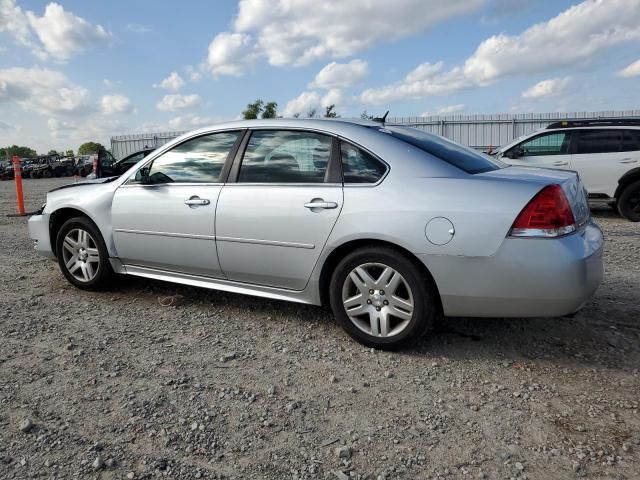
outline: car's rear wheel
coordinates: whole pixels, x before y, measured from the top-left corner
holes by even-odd
[[[50,178],[52,177],[52,173],[50,169],[49,171],[48,169],[43,171],[42,176],[44,178]]]
[[[626,186],[620,195],[617,201],[618,209],[619,213],[625,218],[633,222],[637,222],[640,221],[640,180],[632,183]]]
[[[335,317],[348,334],[364,345],[377,348],[392,349],[401,347],[420,338],[433,326],[439,311],[436,291],[431,281],[412,261],[396,250],[386,247],[368,247],[354,251],[343,258],[334,270],[330,283],[330,301]]]
[[[65,222],[60,229],[56,238],[56,250],[58,262],[62,272],[70,283],[82,289],[97,290],[106,286],[113,275],[113,271],[110,265],[106,246],[97,227],[87,217],[75,217]]]

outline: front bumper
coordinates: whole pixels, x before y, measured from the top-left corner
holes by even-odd
[[[579,310],[593,295],[603,278],[603,235],[596,223],[590,222],[580,232],[557,239],[541,239],[507,238],[496,254],[490,257],[460,257],[441,255],[420,255],[419,257],[431,272],[440,292],[444,314],[448,316],[491,317],[550,317],[567,315]]]
[[[31,216],[28,222],[28,228],[30,237],[34,243],[34,249],[40,254],[49,258],[55,258],[50,239],[49,222],[49,214],[45,213],[41,213],[43,214]]]

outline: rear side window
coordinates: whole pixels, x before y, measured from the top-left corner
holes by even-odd
[[[351,144],[341,141],[341,157],[343,173],[343,180],[345,184],[364,183],[376,183],[383,177],[387,170],[387,166],[367,152]]]
[[[520,144],[519,147],[523,156],[537,156],[556,155],[569,154],[570,132],[555,132],[542,134]]]
[[[607,129],[609,130],[581,130],[579,133],[576,149],[576,154],[596,154],[601,153],[620,152],[621,144],[622,130]]]
[[[622,142],[622,146],[621,151],[625,152],[628,151],[640,151],[640,134],[638,131],[628,130],[624,130],[623,133]]]
[[[264,130],[253,132],[248,144],[241,164],[238,182],[243,183],[324,183],[331,153],[332,137],[312,132],[300,131]]]
[[[390,133],[396,138],[414,146],[470,174],[481,173],[503,168],[505,164],[493,158],[472,149],[446,139],[442,137],[430,134],[413,128],[403,127],[393,127],[389,126],[384,128],[384,132]]]

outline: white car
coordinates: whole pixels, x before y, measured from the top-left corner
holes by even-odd
[[[640,221],[640,119],[599,119],[595,120],[562,121],[551,124],[545,129],[521,137],[498,150],[495,156],[508,164],[576,170],[579,174],[592,202],[603,202],[617,208],[621,215],[631,221]]]

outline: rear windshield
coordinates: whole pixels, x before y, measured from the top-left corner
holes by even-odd
[[[396,138],[412,145],[468,173],[473,174],[486,172],[496,170],[505,167],[506,165],[492,157],[439,136],[427,133],[414,128],[402,127],[385,126],[381,131],[392,134]]]

